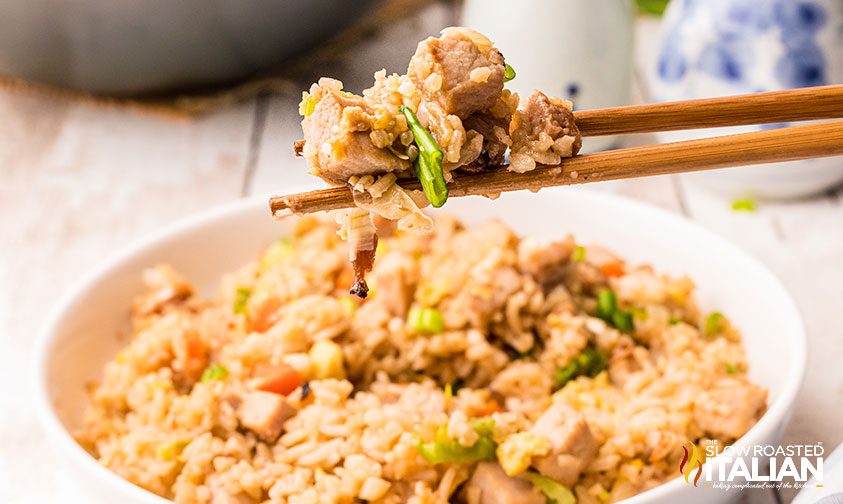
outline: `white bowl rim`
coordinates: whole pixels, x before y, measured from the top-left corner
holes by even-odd
[[[60,302],[52,309],[37,338],[35,350],[34,380],[37,417],[51,440],[57,442],[66,455],[81,467],[115,490],[149,504],[159,504],[172,502],[130,482],[103,466],[78,444],[59,419],[50,400],[47,376],[49,359],[58,325],[77,299],[124,262],[158,243],[198,226],[211,223],[219,218],[266,205],[267,195],[261,194],[230,201],[181,219],[149,234],[120,251],[92,272],[62,297]],[[692,228],[706,239],[718,242],[732,253],[752,263],[786,301],[797,320],[798,334],[792,334],[793,348],[790,357],[792,367],[775,402],[749,431],[735,442],[733,446],[746,446],[754,444],[762,433],[774,429],[777,422],[788,416],[804,379],[807,362],[807,339],[804,322],[792,296],[777,277],[761,261],[728,240],[688,218],[624,196],[588,190],[588,198],[598,199],[601,205],[634,207],[638,211],[652,214],[676,224]],[[686,484],[681,475],[654,488],[622,501],[625,504],[646,504],[649,500],[667,497]],[[548,194],[555,189],[544,189]]]

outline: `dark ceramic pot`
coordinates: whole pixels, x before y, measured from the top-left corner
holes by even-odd
[[[360,18],[377,0],[6,0],[0,8],[0,73],[64,87],[112,95],[137,95],[182,90],[192,87],[221,85],[248,77],[324,40]]]

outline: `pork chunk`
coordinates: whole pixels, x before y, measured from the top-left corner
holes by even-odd
[[[437,100],[448,114],[452,114],[464,119],[473,113],[491,108],[503,91],[505,68],[504,59],[502,55],[485,36],[471,29],[459,27],[452,27],[444,29],[440,38],[431,37],[420,43],[409,65],[408,74],[415,84],[429,100]]]
[[[563,280],[568,268],[570,258],[576,246],[573,238],[569,235],[565,239],[544,245],[538,245],[526,240],[521,242],[519,248],[519,268],[536,278],[543,287],[548,288],[558,284]]]
[[[468,504],[546,504],[547,498],[529,482],[523,479],[508,476],[497,462],[481,462],[477,466],[473,474],[464,487],[461,494],[462,501]]]
[[[745,434],[756,422],[758,418],[765,410],[767,394],[766,390],[746,381],[735,378],[722,378],[712,388],[703,392],[694,406],[694,420],[707,435],[716,438],[736,439]]]
[[[480,155],[473,161],[462,166],[461,169],[466,172],[473,173],[482,171],[503,165],[505,160],[505,152],[511,143],[508,133],[508,126],[512,116],[496,117],[491,113],[478,112],[470,116],[463,121],[464,128],[468,131],[475,131],[484,137]]]
[[[252,431],[265,441],[272,442],[283,432],[283,423],[297,412],[287,401],[285,397],[275,393],[260,391],[252,391],[242,395],[237,410],[237,415],[242,426]]]
[[[608,366],[608,372],[611,382],[622,389],[642,368],[642,366],[636,355],[637,351],[633,340],[624,334],[618,341],[611,354]]]
[[[510,170],[521,173],[535,169],[537,164],[548,165],[558,164],[562,158],[570,157],[577,154],[581,146],[581,136],[575,123],[570,103],[554,97],[549,97],[543,93],[536,91],[529,99],[523,109],[516,111],[510,126],[510,133],[512,137],[512,146]]]
[[[548,455],[534,458],[533,465],[540,473],[557,481],[566,486],[572,486],[576,483],[584,469],[591,463],[598,453],[598,444],[583,415],[567,405],[556,403],[551,406],[536,422],[531,429],[533,433],[547,437],[551,441],[552,450]]]
[[[144,270],[142,279],[147,289],[145,293],[134,300],[133,307],[133,314],[137,316],[145,316],[159,312],[168,304],[185,300],[193,294],[193,289],[189,282],[169,265],[158,265],[158,266]]]
[[[326,79],[320,79],[319,91],[323,93],[318,99],[312,111],[302,122],[305,142],[302,151],[309,164],[311,172],[330,183],[344,185],[351,176],[374,175],[408,170],[412,167],[408,160],[400,159],[389,150],[375,146],[371,139],[366,115],[372,112],[362,97],[345,93]]]
[[[408,311],[413,298],[414,290],[418,280],[418,263],[409,259],[405,256],[400,254],[388,254],[379,259],[379,264],[373,273],[374,281],[379,293],[378,299],[383,302],[392,315],[404,318]]]

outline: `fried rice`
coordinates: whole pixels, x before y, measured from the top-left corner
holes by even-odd
[[[750,382],[739,333],[722,313],[701,313],[694,300],[692,280],[657,273],[648,265],[630,265],[600,246],[579,244],[571,237],[549,244],[523,239],[498,221],[467,228],[451,217],[439,215],[432,235],[420,236],[395,229],[382,230],[368,298],[362,301],[347,295],[353,275],[347,261],[347,244],[338,237],[332,221],[309,217],[297,220],[291,235],[272,244],[253,262],[223,277],[217,296],[204,300],[183,277],[165,265],[144,272],[147,290],[134,300],[130,341],[105,367],[100,383],[91,388],[91,402],[76,438],[102,464],[132,483],[179,503],[227,503],[492,503],[513,495],[521,502],[546,502],[536,477],[561,487],[581,503],[615,502],[676,478],[684,446],[691,442],[725,446],[744,434],[765,411],[766,391]]]

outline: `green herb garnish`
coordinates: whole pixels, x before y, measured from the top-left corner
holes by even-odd
[[[737,199],[732,202],[731,207],[733,211],[740,211],[753,212],[757,210],[757,205],[754,199],[747,197]]]
[[[204,383],[214,380],[224,380],[228,376],[229,372],[225,367],[218,363],[214,363],[207,367],[203,372],[200,379],[201,382]]]
[[[726,320],[723,314],[715,311],[709,314],[706,318],[704,324],[704,331],[706,336],[711,337],[717,336],[719,334],[725,329]]]
[[[604,288],[599,291],[597,295],[597,316],[602,319],[606,320],[611,319],[612,314],[614,313],[617,307],[617,302],[615,294],[609,288]]]
[[[556,389],[562,388],[569,382],[580,376],[586,376],[593,378],[608,367],[608,357],[606,353],[593,346],[589,345],[572,361],[565,366],[557,369],[554,378]]]
[[[634,328],[633,317],[630,312],[621,310],[616,310],[612,315],[611,320],[612,324],[620,331],[624,333],[631,333]]]
[[[555,480],[532,471],[528,471],[521,475],[542,492],[548,498],[548,503],[561,504],[576,504],[577,500],[569,488],[563,485]]]
[[[737,365],[730,363],[726,362],[728,363],[724,363],[724,366],[726,371],[728,375],[734,375],[738,373],[739,369]]]
[[[484,460],[494,460],[497,445],[490,435],[494,424],[492,419],[482,419],[477,421],[472,421],[473,426],[480,436],[473,445],[466,447],[449,438],[447,434],[447,425],[440,426],[436,431],[433,442],[427,443],[419,443],[416,447],[417,451],[429,462],[433,464],[448,463],[471,463]]]
[[[634,324],[633,317],[630,311],[621,309],[618,307],[616,295],[609,288],[604,288],[597,292],[597,308],[596,315],[622,332],[627,333],[632,333],[634,329]]]
[[[233,309],[234,313],[242,314],[246,314],[249,299],[251,295],[251,290],[247,288],[238,288],[236,292],[235,297],[233,304]]]
[[[586,257],[586,250],[584,246],[577,245],[574,249],[572,255],[572,260],[575,262],[584,262]]]
[[[442,166],[443,158],[443,153],[430,132],[420,124],[414,112],[407,107],[399,106],[399,110],[403,113],[407,120],[408,125],[413,134],[415,143],[420,153],[414,162],[415,173],[421,184],[424,192],[431,205],[438,208],[444,205],[448,197],[448,188],[445,180]]]
[[[495,423],[494,418],[487,416],[486,417],[474,418],[468,421],[472,427],[479,435],[491,438],[493,435]]]
[[[407,323],[417,332],[436,334],[443,332],[445,326],[444,317],[440,311],[434,308],[427,308],[413,307],[408,314]]]
[[[504,82],[508,82],[512,80],[516,77],[516,73],[514,69],[508,64],[505,64],[505,67]]]

